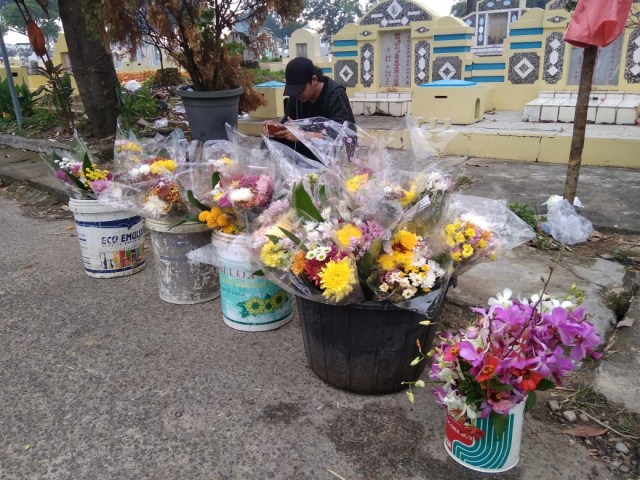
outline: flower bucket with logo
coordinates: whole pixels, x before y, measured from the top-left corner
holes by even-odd
[[[142,218],[132,213],[101,204],[96,200],[70,198],[69,203],[69,209],[74,214],[76,230],[80,244],[85,271],[89,276],[99,278],[110,278],[131,275],[143,269],[145,265],[144,256],[144,234]]]
[[[447,452],[455,461],[468,468],[479,472],[496,473],[512,469],[518,462],[523,428],[524,410],[525,402],[523,401],[514,407],[509,414],[506,428],[501,437],[497,435],[491,416],[484,419],[478,418],[469,424],[463,421],[457,421],[447,413],[444,444]]]
[[[230,235],[215,231],[213,235],[213,244],[216,250],[220,283],[221,303],[224,323],[237,330],[250,331],[264,331],[276,329],[284,325],[290,321],[292,316],[292,303],[290,295],[284,290],[263,276],[255,274],[257,268],[250,261],[251,257],[248,246],[248,238],[244,235]]]

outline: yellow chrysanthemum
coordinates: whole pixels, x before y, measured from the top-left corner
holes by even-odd
[[[208,227],[211,228],[217,228],[218,226],[216,217],[212,216],[210,212],[205,212],[207,213],[206,222]]]
[[[472,245],[466,244],[463,246],[462,255],[464,258],[468,258],[472,256],[474,252]]]
[[[228,216],[226,214],[222,213],[216,217],[216,222],[219,227],[225,227],[230,224],[230,220]]]
[[[446,239],[446,244],[450,247],[454,247],[455,245],[455,241],[452,236],[447,236]]]
[[[346,181],[345,186],[350,193],[354,193],[358,191],[362,186],[368,182],[369,178],[368,174],[364,173],[364,174],[357,175],[353,177]]]
[[[340,243],[342,247],[348,247],[352,239],[360,239],[362,236],[362,232],[353,224],[350,223],[345,225],[336,232],[337,238]]]
[[[220,229],[226,234],[234,234],[238,233],[238,230],[234,224],[230,224]]]
[[[466,238],[473,238],[476,236],[476,232],[474,228],[473,228],[470,227],[465,230],[464,234]]]
[[[355,270],[352,266],[350,259],[348,257],[336,261],[332,260],[327,263],[318,275],[321,281],[320,285],[323,290],[322,295],[330,301],[339,302],[353,291],[353,287],[357,281]]]
[[[377,261],[381,268],[385,270],[390,270],[394,268],[396,264],[395,260],[393,256],[385,253],[380,256]]]
[[[460,232],[455,235],[455,238],[454,238],[457,243],[464,243],[466,239],[465,238],[464,234],[461,232]]]
[[[452,259],[457,262],[461,261],[462,259],[462,253],[459,251],[457,251],[452,254]]]
[[[127,143],[120,145],[116,145],[116,150],[120,152],[121,151],[142,152],[142,147],[139,145],[133,142],[127,142]]]
[[[480,248],[486,248],[487,244],[487,243],[484,239],[480,239],[478,242],[477,246]]]
[[[445,228],[445,233],[449,236],[453,236],[457,230],[455,224],[447,224]]]
[[[262,247],[260,254],[260,258],[263,263],[268,267],[275,268],[280,268],[284,267],[284,253],[281,248],[276,244],[270,241]]]
[[[417,194],[415,185],[412,185],[411,189],[409,190],[403,190],[404,195],[401,201],[401,204],[403,207],[408,205],[412,203],[415,199]]]
[[[210,214],[210,212],[208,211],[201,211],[198,216],[198,220],[203,223],[207,223],[207,220]]]
[[[395,241],[401,244],[404,249],[411,251],[413,251],[416,246],[418,239],[417,235],[411,232],[404,230],[400,230],[395,236]]]
[[[225,166],[229,166],[233,164],[233,160],[229,157],[225,155],[220,158],[220,162],[222,162]]]
[[[150,172],[155,175],[164,173],[166,171],[173,173],[177,167],[177,163],[170,159],[163,159],[153,162],[150,166]]]

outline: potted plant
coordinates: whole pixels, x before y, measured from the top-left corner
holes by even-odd
[[[194,139],[203,140],[217,138],[226,138],[225,121],[233,125],[237,125],[237,114],[251,111],[263,104],[262,96],[253,89],[253,78],[249,72],[241,67],[241,56],[232,43],[227,42],[227,36],[241,23],[249,24],[250,30],[257,29],[268,13],[274,13],[284,20],[292,19],[301,12],[304,3],[300,0],[241,0],[237,2],[221,2],[217,0],[174,0],[159,2],[147,0],[119,0],[119,5],[108,4],[105,13],[112,28],[111,32],[115,37],[131,46],[134,51],[145,35],[153,32],[160,48],[165,51],[187,72],[191,80],[190,89],[177,91],[183,100]],[[221,117],[211,112],[208,106],[211,101],[221,103]]]
[[[450,456],[465,467],[478,471],[495,473],[510,469],[518,463],[524,410],[532,407],[536,398],[536,391],[544,391],[562,384],[562,380],[586,355],[598,359],[601,355],[594,350],[601,342],[583,307],[584,293],[573,286],[565,296],[551,296],[546,293],[550,275],[540,293],[527,297],[512,298],[513,292],[507,289],[488,300],[488,308],[472,308],[479,315],[473,324],[459,331],[445,331],[440,334],[440,341],[432,351],[421,354],[413,360],[415,365],[431,356],[430,379],[438,383],[433,391],[437,400],[447,411],[445,431],[445,447]],[[411,387],[426,387],[426,381],[409,382]],[[414,400],[412,389],[407,392],[410,403]]]

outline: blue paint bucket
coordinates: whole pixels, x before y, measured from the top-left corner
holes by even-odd
[[[212,239],[217,255],[217,260],[220,284],[220,295],[223,318],[225,324],[234,329],[245,331],[264,331],[276,329],[288,323],[292,317],[292,302],[290,294],[263,276],[255,275],[257,268],[251,263],[251,254],[249,246],[249,238],[245,235],[228,235],[223,233],[215,232]]]
[[[143,269],[145,265],[144,254],[144,227],[142,218],[129,212],[104,205],[95,200],[70,198],[69,203],[69,209],[74,215],[76,229],[80,245],[85,271],[88,276],[99,278],[110,278],[131,275]]]

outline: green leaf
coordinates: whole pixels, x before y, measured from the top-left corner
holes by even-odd
[[[378,257],[380,253],[382,247],[382,243],[380,239],[375,239],[371,244],[368,250],[362,257],[358,265],[358,272],[361,279],[366,280],[370,276],[374,266],[375,261]]]
[[[211,180],[211,184],[213,189],[215,189],[219,182],[221,177],[219,172],[214,172],[212,175]]]
[[[278,227],[294,244],[295,245],[299,246],[302,250],[306,252],[307,250],[298,237],[295,236],[295,234],[281,227]]]
[[[508,423],[508,415],[500,415],[493,411],[490,415],[492,421],[498,438],[500,438],[505,431],[507,427]]]
[[[87,188],[79,179],[69,172],[65,170],[60,170],[64,172],[64,173],[76,187],[82,190],[87,190]]]
[[[254,271],[252,275],[255,276],[264,277],[265,275],[263,271],[261,270],[256,270],[258,271]]]
[[[183,224],[187,222],[190,222],[203,223],[199,221],[197,217],[188,217],[190,218],[183,219],[173,224],[168,227],[168,230],[171,230],[173,228]]]
[[[537,400],[535,391],[532,391],[528,393],[525,404],[525,412],[528,412],[532,410]]]
[[[195,197],[192,191],[193,190],[188,190],[187,193],[187,197],[189,202],[196,207],[203,211],[208,211],[212,208],[202,203],[196,198]]]
[[[552,380],[545,378],[543,378],[538,384],[536,388],[537,391],[545,391],[550,389],[555,388],[556,384]]]
[[[274,244],[275,244],[279,243],[280,239],[280,238],[274,235],[271,235],[267,234],[266,237]]]
[[[310,196],[305,189],[301,181],[293,188],[293,207],[299,211],[302,212],[309,217],[319,222],[323,222],[324,221],[319,211],[314,204]]]

